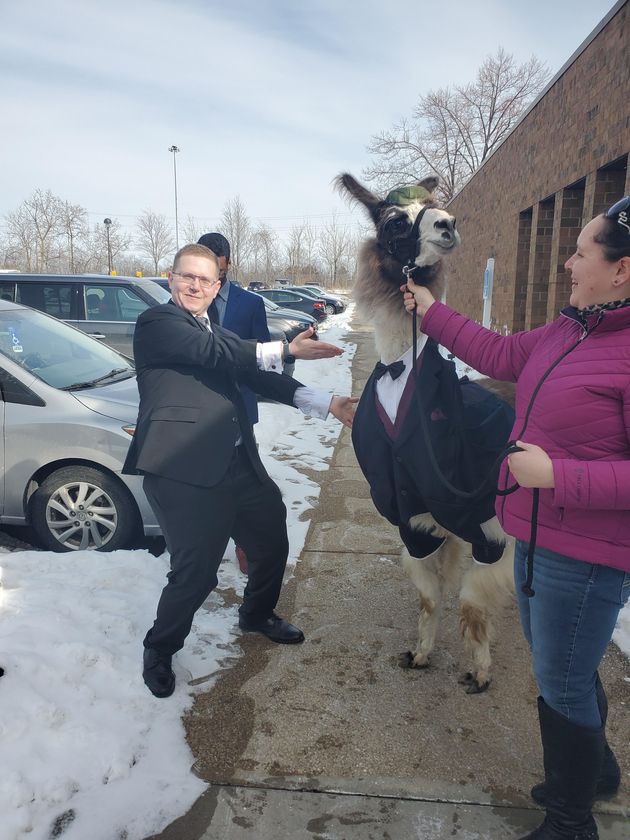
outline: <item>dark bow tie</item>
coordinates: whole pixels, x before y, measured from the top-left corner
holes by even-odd
[[[387,365],[386,365],[379,361],[375,366],[374,375],[378,381],[385,373],[389,373],[392,379],[393,380],[397,379],[402,373],[405,368],[405,362],[399,360]]]

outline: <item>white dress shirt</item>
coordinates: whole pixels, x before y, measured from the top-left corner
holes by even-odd
[[[412,362],[413,348],[409,348],[399,359],[405,366],[401,374],[393,380],[388,371],[376,382],[376,393],[379,401],[392,423],[395,424],[399,404],[410,374],[412,370]],[[421,334],[418,337],[416,359],[420,356],[427,340],[427,335]]]
[[[299,386],[294,395],[294,404],[304,415],[314,417],[325,420],[328,414],[333,394],[320,389],[314,389],[304,386]],[[257,343],[256,348],[257,365],[260,370],[282,373],[283,368],[283,358],[284,346],[282,341],[273,341],[262,343]],[[213,331],[206,312],[197,317],[211,333]]]

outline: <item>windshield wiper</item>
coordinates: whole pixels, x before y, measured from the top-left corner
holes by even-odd
[[[67,386],[60,388],[60,390],[80,390],[86,388],[93,387],[98,384],[125,372],[130,372],[130,376],[134,375],[134,372],[132,368],[127,367],[125,368],[116,368],[105,374],[92,380],[81,382],[77,382]]]

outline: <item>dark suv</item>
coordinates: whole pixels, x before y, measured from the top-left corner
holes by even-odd
[[[43,275],[12,274],[0,276],[0,299],[14,301],[49,314],[74,326],[128,357],[133,355],[132,343],[136,320],[146,308],[169,301],[170,294],[153,281],[145,278],[117,277],[98,275]]]

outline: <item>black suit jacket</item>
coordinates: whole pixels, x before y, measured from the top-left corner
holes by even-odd
[[[417,382],[411,372],[401,404],[406,403],[405,419],[397,418],[397,426],[388,434],[377,408],[375,373],[368,379],[354,418],[352,438],[357,459],[369,483],[373,500],[379,512],[395,525],[405,525],[413,515],[430,512],[439,524],[469,542],[486,542],[478,525],[493,517],[497,468],[493,463],[505,446],[513,424],[514,414],[511,407],[487,390],[472,382],[458,380],[454,364],[441,356],[435,343],[429,338],[421,356]],[[478,487],[491,471],[495,480],[483,495],[473,500],[463,500],[454,496],[442,484],[427,453],[427,443],[422,429],[421,410],[425,416],[431,445],[442,473],[457,488],[470,491]]]
[[[300,383],[282,374],[260,371],[256,364],[256,341],[243,341],[228,330],[213,325],[212,334],[193,316],[172,303],[149,308],[138,318],[134,338],[134,353],[140,397],[139,414],[135,434],[123,469],[124,473],[150,473],[202,487],[214,486],[224,477],[233,454],[235,442],[240,434],[256,472],[263,481],[267,475],[259,457],[238,383],[244,383],[263,396],[293,406],[293,396]]]

